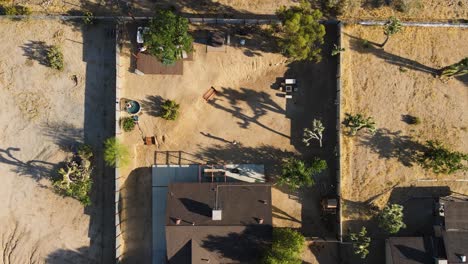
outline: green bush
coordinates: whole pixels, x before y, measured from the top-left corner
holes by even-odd
[[[179,115],[179,111],[180,105],[178,104],[174,101],[170,100],[165,100],[161,107],[162,109],[162,118],[166,119],[167,120],[176,120]]]
[[[114,167],[125,167],[129,162],[129,156],[130,154],[128,148],[123,144],[118,141],[115,137],[107,138],[104,142],[104,160],[107,166]]]
[[[135,126],[135,120],[131,117],[126,117],[121,120],[121,125],[123,129],[125,132],[129,132],[133,130]]]
[[[61,70],[59,71],[63,70],[64,66],[64,62],[63,55],[59,47],[54,45],[55,46],[50,47],[48,51],[47,52],[47,61],[50,67],[54,69]]]
[[[18,5],[10,5],[8,6],[0,5],[0,14],[5,15],[30,15],[32,12],[30,8],[26,6]]]
[[[92,149],[87,145],[81,145],[78,149],[77,154],[70,159],[66,161],[64,166],[58,170],[58,175],[62,176],[54,180],[53,184],[55,191],[62,195],[74,198],[80,201],[83,205],[87,206],[91,204],[90,197],[89,197],[93,182],[91,178],[92,168],[91,159],[93,155]]]
[[[304,248],[305,240],[304,236],[298,232],[289,228],[274,228],[273,231],[273,238],[272,245],[271,249],[267,250],[261,262],[263,264],[281,264],[279,263],[288,264],[302,264],[301,255]]]

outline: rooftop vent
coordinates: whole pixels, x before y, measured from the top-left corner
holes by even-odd
[[[264,223],[264,219],[262,218],[257,218],[257,220],[259,224],[263,224]]]
[[[212,210],[212,220],[217,221],[222,220],[222,210]]]
[[[180,218],[176,218],[175,221],[176,225],[180,225],[181,223],[181,219]]]
[[[466,261],[466,256],[465,255],[461,255],[460,258],[462,263],[465,263]]]
[[[448,261],[445,259],[435,259],[435,264],[448,264]]]

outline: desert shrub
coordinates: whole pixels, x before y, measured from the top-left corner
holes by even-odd
[[[121,125],[123,129],[125,132],[129,132],[133,130],[135,126],[135,120],[131,117],[126,117],[121,120]]]
[[[323,38],[325,34],[325,27],[319,23],[319,19],[322,18],[322,13],[318,10],[313,10],[309,2],[302,0],[300,6],[296,6],[287,8],[283,6],[277,12],[277,14],[282,23],[281,30],[278,39],[278,45],[282,51],[283,54],[293,60],[310,60],[318,62],[321,60],[321,46],[324,42]]]
[[[0,14],[3,15],[30,15],[32,12],[30,8],[26,6],[18,5],[0,5]]]
[[[412,125],[419,125],[421,123],[421,119],[419,117],[413,116],[408,116],[408,123]]]
[[[419,164],[424,168],[428,170],[431,170],[435,173],[440,174],[438,173],[450,174],[454,173],[458,171],[464,171],[468,170],[467,161],[468,163],[468,154],[460,152],[450,150],[446,147],[440,142],[436,140],[436,141],[428,140],[425,145],[426,150],[420,154],[417,159]]]
[[[350,236],[350,240],[352,241],[353,245],[354,254],[359,255],[362,259],[366,258],[369,253],[368,247],[370,246],[371,238],[367,236],[367,231],[365,227],[362,227],[360,232],[358,233],[351,233]]]
[[[387,232],[391,234],[396,234],[401,228],[405,228],[406,226],[403,220],[404,215],[403,214],[403,206],[398,204],[389,204],[384,207],[384,209],[379,213],[378,218],[378,223],[379,227],[383,229]]]
[[[115,137],[107,138],[104,142],[104,160],[107,166],[114,167],[125,167],[129,162],[129,156],[130,154],[128,149],[125,145],[118,141]]]
[[[292,190],[296,190],[301,187],[311,187],[314,183],[313,176],[321,172],[327,168],[326,161],[316,158],[308,165],[304,162],[295,158],[288,158],[282,167],[282,172],[278,179],[278,184],[289,188]]]
[[[419,0],[393,0],[391,4],[392,8],[400,12],[407,13],[416,10],[421,9],[423,6],[422,2]]]
[[[305,240],[304,236],[298,232],[289,228],[274,228],[273,231],[273,236],[272,245],[270,249],[266,251],[263,258],[261,262],[263,264],[277,264],[279,263],[298,264],[302,263],[301,256],[302,252],[304,248]]]
[[[54,180],[53,184],[55,191],[63,195],[71,197],[76,199],[86,206],[91,204],[90,197],[89,197],[92,185],[91,172],[92,174],[92,167],[91,158],[93,157],[93,153],[91,147],[87,145],[81,145],[78,149],[77,154],[66,161],[64,166],[57,171],[60,177]]]
[[[144,43],[149,53],[156,57],[165,64],[172,64],[179,59],[181,59],[183,51],[188,52],[192,51],[192,45],[193,39],[188,32],[188,20],[175,14],[174,12],[167,10],[158,10],[156,14],[152,19],[149,25],[149,31],[144,34]]]
[[[162,118],[166,119],[167,120],[176,120],[179,115],[179,111],[180,105],[175,102],[176,101],[170,100],[165,100],[161,107],[162,109]]]
[[[367,118],[360,114],[352,115],[346,112],[345,117],[345,118],[343,122],[344,125],[349,128],[349,133],[350,135],[354,135],[359,131],[363,129],[365,129],[370,133],[374,133],[376,129],[376,124],[372,117],[367,117]]]
[[[89,25],[94,24],[95,20],[94,14],[92,12],[88,11],[87,10],[84,14],[83,21],[86,25]]]
[[[382,44],[379,46],[384,47],[385,45],[391,36],[400,32],[403,26],[401,22],[398,18],[391,16],[385,25],[384,26],[384,33],[386,37],[386,38]]]
[[[361,46],[365,49],[367,49],[371,47],[371,45],[369,41],[364,39],[362,40],[361,41]]]
[[[48,49],[46,57],[47,57],[47,61],[50,67],[54,69],[61,70],[63,70],[64,66],[64,62],[63,55],[59,47],[54,45]]]

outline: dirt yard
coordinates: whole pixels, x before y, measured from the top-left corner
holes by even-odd
[[[454,192],[468,194],[468,175],[465,171],[451,175],[438,175],[422,169],[414,160],[414,153],[422,148],[426,140],[437,139],[454,149],[459,151],[468,152],[468,134],[467,130],[468,118],[468,81],[466,77],[444,80],[434,77],[434,71],[458,61],[468,54],[468,30],[449,28],[420,28],[408,27],[390,39],[384,50],[373,45],[364,45],[363,40],[373,43],[381,43],[384,39],[382,27],[345,26],[343,34],[343,47],[347,48],[343,54],[342,69],[343,87],[342,114],[347,113],[362,113],[375,119],[378,129],[374,135],[361,133],[353,137],[343,136],[342,155],[342,189],[344,224],[345,228],[355,229],[364,224],[370,225],[371,234],[379,234],[374,222],[367,222],[373,215],[369,207],[370,203],[380,208],[388,201],[405,204],[411,199],[421,197],[435,197],[449,194],[448,187]],[[407,115],[419,117],[422,122],[418,125],[410,125],[405,122]],[[416,216],[415,211],[404,210],[409,214]],[[409,235],[412,231],[409,226],[405,232]]]
[[[4,107],[0,114],[0,173],[2,180],[0,187],[0,199],[3,203],[0,207],[0,249],[3,254],[0,263],[110,263],[113,256],[113,235],[105,237],[104,216],[108,210],[104,208],[104,195],[106,188],[93,195],[92,201],[94,205],[86,209],[76,200],[59,196],[52,189],[50,179],[76,142],[87,142],[97,149],[97,159],[101,158],[98,147],[108,128],[109,121],[103,113],[107,108],[100,104],[105,104],[107,99],[101,94],[112,90],[112,82],[104,85],[103,81],[113,77],[113,70],[107,70],[104,60],[109,58],[106,45],[110,43],[105,37],[105,25],[88,30],[84,33],[75,25],[66,25],[56,20],[32,20],[24,22],[16,22],[1,20],[0,27],[2,42],[0,53],[0,104]],[[60,45],[64,54],[65,69],[60,72],[45,66],[44,53],[48,45]],[[95,188],[100,188],[104,185],[102,164],[96,163]],[[112,107],[112,99],[108,104]]]
[[[123,97],[142,102],[143,110],[139,117],[139,129],[122,134],[125,143],[133,147],[133,164],[122,171],[127,178],[121,193],[123,208],[134,208],[122,212],[123,230],[132,230],[123,235],[126,246],[124,255],[125,263],[143,263],[151,242],[151,234],[145,226],[151,225],[151,209],[151,192],[139,184],[150,183],[150,166],[157,162],[166,163],[164,151],[173,151],[169,163],[178,163],[181,150],[181,163],[254,163],[265,164],[267,177],[274,177],[278,172],[282,159],[301,152],[306,157],[321,156],[329,162],[331,169],[316,180],[321,187],[301,194],[292,194],[279,189],[273,189],[274,225],[302,228],[305,233],[320,236],[333,236],[333,231],[326,231],[319,219],[319,197],[333,181],[334,156],[333,151],[336,138],[334,134],[336,107],[334,103],[336,66],[334,58],[325,54],[322,64],[288,64],[283,56],[272,51],[272,44],[254,30],[248,33],[245,47],[237,45],[236,29],[231,29],[231,44],[222,52],[206,52],[207,28],[193,28],[195,39],[193,61],[184,61],[183,75],[137,75],[133,73],[135,65],[130,54],[135,51],[130,42],[135,37],[135,25],[129,25],[126,29],[126,41],[123,45],[121,61],[123,88]],[[322,150],[315,144],[306,149],[301,140],[302,129],[316,116],[322,118],[328,132]],[[180,104],[181,113],[177,121],[166,121],[160,117],[160,103],[166,99],[171,99]],[[284,76],[298,79],[299,90],[292,100],[284,98],[284,93],[277,87]],[[207,102],[201,97],[212,86],[219,92],[211,101]],[[144,146],[142,136],[156,136],[157,146]],[[336,39],[336,29],[330,28],[329,39]],[[156,151],[162,155],[155,158]]]

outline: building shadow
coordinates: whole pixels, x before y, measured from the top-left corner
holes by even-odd
[[[151,175],[151,168],[147,167],[141,167],[133,170],[127,178],[120,191],[120,199],[119,203],[122,237],[125,247],[125,252],[123,253],[121,263],[151,263],[152,249],[152,198]]]
[[[49,66],[49,64],[47,58],[47,54],[49,50],[52,46],[51,45],[47,45],[44,41],[30,41],[21,46],[21,49],[22,47],[24,53],[22,54],[25,56],[30,60],[34,60],[38,62],[38,63],[42,65]]]
[[[418,155],[426,150],[425,146],[417,141],[412,136],[403,135],[401,131],[391,131],[386,128],[376,129],[375,135],[365,134],[360,139],[360,144],[369,148],[373,152],[378,154],[380,158],[387,159],[396,159],[405,166],[410,167],[414,165],[417,161]]]

